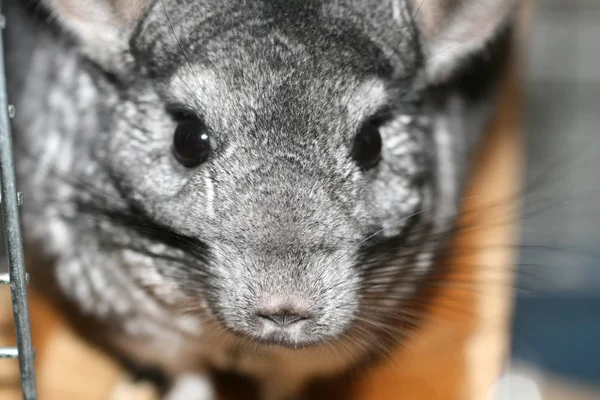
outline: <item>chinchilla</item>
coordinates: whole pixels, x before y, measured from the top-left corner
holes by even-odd
[[[96,321],[107,344],[123,357],[165,372],[173,381],[165,399],[211,400],[215,392],[204,372],[213,368],[231,370],[259,379],[264,400],[298,394],[312,378],[340,373],[395,346],[411,331],[404,328],[403,311],[438,264],[437,259],[451,235],[473,152],[483,135],[492,112],[515,11],[516,2],[496,0],[50,0],[43,1],[2,0],[8,23],[5,36],[10,99],[17,109],[14,128],[19,190],[24,193],[23,220],[27,252],[44,261],[37,270],[47,272],[57,288],[79,313]]]

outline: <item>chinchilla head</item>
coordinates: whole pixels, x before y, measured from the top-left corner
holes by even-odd
[[[507,0],[164,0],[151,2],[144,0],[47,0],[53,12],[79,44],[78,48],[103,74],[92,74],[105,92],[98,131],[77,144],[95,155],[89,159],[102,174],[78,177],[87,183],[79,188],[99,222],[93,227],[104,252],[122,255],[112,259],[172,312],[195,312],[217,320],[222,328],[262,342],[301,347],[329,341],[360,328],[361,335],[382,333],[374,321],[386,321],[414,293],[420,281],[432,268],[459,201],[465,134],[459,112],[448,124],[429,99],[427,86],[447,80],[470,55],[482,49],[507,21],[513,6]],[[89,188],[93,187],[116,194],[107,200]],[[100,270],[110,264],[98,261]]]

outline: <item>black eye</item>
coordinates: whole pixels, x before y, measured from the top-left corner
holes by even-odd
[[[356,162],[360,164],[363,168],[368,169],[376,166],[380,159],[382,146],[382,141],[378,126],[372,122],[366,122],[363,126],[355,138],[353,150],[353,157]]]
[[[192,168],[201,164],[207,160],[211,151],[209,132],[204,123],[196,118],[188,118],[180,120],[174,134],[173,145],[173,152],[176,159],[184,166],[188,168]]]

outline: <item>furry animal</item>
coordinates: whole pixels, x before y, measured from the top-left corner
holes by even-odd
[[[493,106],[499,58],[490,56],[509,30],[515,3],[504,0],[51,0],[40,1],[3,0],[9,22],[6,37],[10,98],[18,111],[14,123],[20,190],[26,194],[23,219],[27,250],[41,257],[63,295],[77,306],[77,311],[100,322],[105,340],[121,354],[141,364],[159,368],[173,379],[165,400],[213,400],[215,391],[203,373],[209,367],[235,370],[260,380],[264,400],[280,400],[299,393],[311,378],[339,373],[399,342],[409,331],[402,327],[403,311],[431,271],[451,232],[469,166],[470,154],[480,139]]]

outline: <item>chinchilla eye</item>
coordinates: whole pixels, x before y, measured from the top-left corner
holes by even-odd
[[[353,158],[363,168],[368,169],[376,166],[380,159],[382,147],[382,141],[378,126],[373,122],[367,122],[362,127],[358,134],[355,137],[353,149]]]
[[[209,131],[203,122],[196,118],[188,118],[180,120],[174,134],[173,145],[173,152],[175,157],[179,163],[188,168],[196,167],[207,160],[211,151]]]

